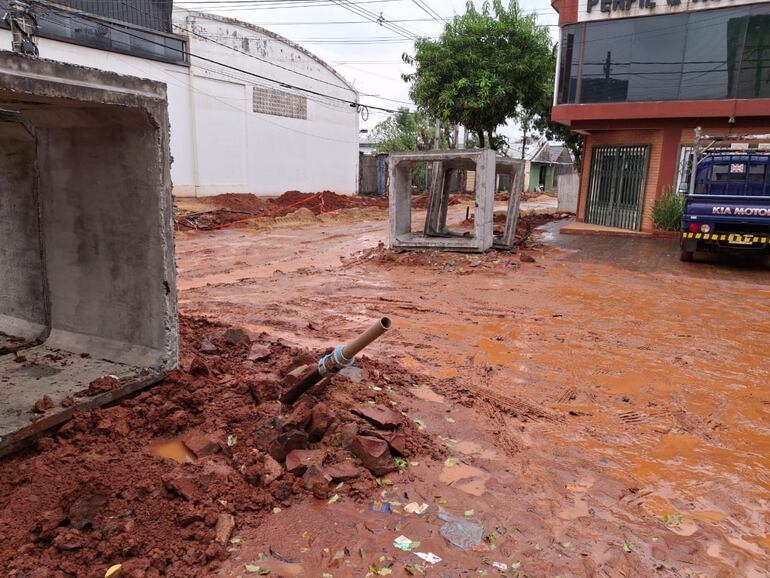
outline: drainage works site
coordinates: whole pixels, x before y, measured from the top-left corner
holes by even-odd
[[[770,313],[770,276],[766,269],[702,264],[696,270],[676,260],[676,243],[649,239],[570,236],[557,232],[567,220],[540,198],[522,202],[514,250],[477,254],[426,252],[396,253],[387,249],[387,211],[382,201],[290,193],[276,200],[227,195],[204,201],[177,199],[176,259],[179,296],[180,366],[153,386],[94,409],[82,406],[71,418],[0,461],[0,566],[3,575],[18,577],[299,576],[309,577],[420,576],[765,577],[769,571],[770,407],[767,362],[767,320]],[[353,365],[311,387],[291,405],[279,399],[319,358],[384,316],[393,326],[363,351]],[[123,381],[103,376],[69,396],[40,399],[23,414],[33,424],[68,405],[112,392]],[[66,370],[71,357],[33,348],[13,352],[10,373]],[[449,220],[462,227],[467,199],[456,197],[449,203]]]

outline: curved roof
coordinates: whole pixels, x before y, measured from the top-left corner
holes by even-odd
[[[281,42],[302,53],[312,59],[327,70],[344,83],[345,87],[352,91],[357,97],[359,93],[348,80],[323,60],[303,47],[284,37],[254,24],[246,22],[233,18],[222,16],[181,7],[174,6],[174,12],[185,12],[203,18],[222,23],[245,28],[272,38],[277,41]]]

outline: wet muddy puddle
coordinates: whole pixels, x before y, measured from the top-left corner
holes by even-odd
[[[193,463],[196,459],[194,455],[186,446],[181,439],[172,439],[172,440],[154,443],[149,446],[149,452],[153,455],[160,458],[169,459],[181,464],[188,463]]]

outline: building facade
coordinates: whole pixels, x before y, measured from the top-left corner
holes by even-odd
[[[358,93],[346,80],[322,60],[292,42],[260,27],[228,18],[175,8],[170,0],[60,0],[55,7],[34,3],[40,57],[160,81],[167,85],[171,140],[173,190],[176,196],[205,196],[227,193],[280,194],[288,190],[314,191],[332,190],[342,194],[355,194],[358,180]],[[11,48],[11,32],[0,27],[0,46]],[[0,0],[2,14],[9,0]]]
[[[557,75],[552,119],[584,134],[585,142],[578,201],[578,221],[623,230],[651,232],[654,227],[650,214],[654,201],[669,191],[685,189],[695,128],[699,126],[708,134],[770,133],[770,2],[753,0],[553,0],[553,6],[559,13],[560,37]]]

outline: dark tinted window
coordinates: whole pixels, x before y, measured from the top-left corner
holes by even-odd
[[[78,15],[70,11],[52,9],[36,12],[38,24],[37,36],[131,55],[156,60],[181,64],[186,63],[186,44],[183,38],[174,35],[137,28],[131,25],[108,21],[101,23],[97,19]],[[0,15],[7,5],[9,0],[0,0]],[[133,8],[144,6],[140,1]],[[0,20],[0,26],[8,26]]]
[[[624,101],[628,99],[631,64],[632,41],[634,28],[633,18],[619,21],[593,23],[586,27],[583,55],[583,66],[578,101],[588,103]]]
[[[721,182],[729,180],[729,169],[728,165],[713,165],[711,172],[711,181]]]
[[[745,40],[740,55],[740,73],[738,82],[737,93],[737,98],[770,98],[770,15],[765,7],[754,7],[745,27]]]
[[[770,98],[770,2],[752,6],[698,11],[673,15],[642,17],[572,25],[563,28],[558,103],[577,102],[583,103],[667,100],[690,100],[740,98]]]
[[[765,175],[766,169],[766,165],[762,164],[754,164],[749,166],[749,170],[747,178],[749,182],[764,182]]]

